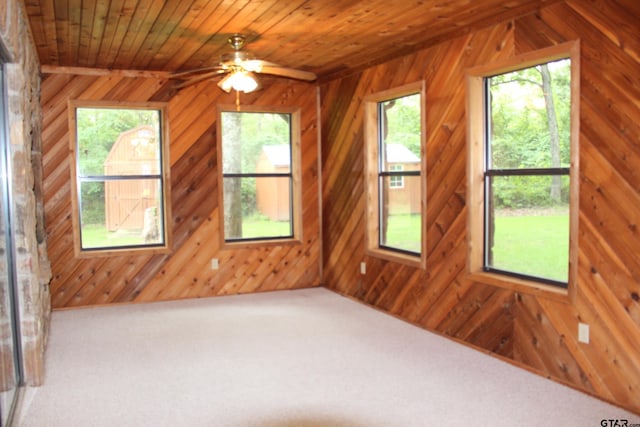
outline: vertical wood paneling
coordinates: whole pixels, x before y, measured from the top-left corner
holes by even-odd
[[[640,219],[640,69],[639,36],[640,21],[636,1],[572,0],[543,8],[539,12],[452,40],[400,59],[369,68],[360,73],[322,85],[323,218],[329,229],[323,234],[325,285],[411,322],[512,359],[517,364],[640,413],[640,239],[637,232]],[[575,39],[581,39],[580,183],[579,260],[576,300],[560,302],[466,280],[466,130],[464,72],[465,68]],[[365,256],[364,234],[362,96],[409,82],[423,78],[426,83],[427,179],[427,267],[425,271]],[[588,323],[591,328],[591,344],[577,342],[578,322]],[[367,275],[359,275],[359,262],[367,261]]]
[[[320,282],[319,272],[318,161],[316,122],[316,95],[312,85],[274,81],[256,93],[241,96],[241,102],[256,105],[287,105],[300,107],[302,112],[302,161],[303,205],[304,209],[303,232],[304,241],[298,244],[237,250],[221,250],[219,243],[216,165],[216,103],[232,104],[236,97],[224,93],[213,83],[203,83],[176,93],[164,79],[132,78],[114,75],[98,77],[94,76],[51,74],[43,78],[44,134],[45,214],[53,276],[51,284],[52,304],[54,308],[126,302],[151,301],[317,286]],[[166,255],[119,256],[81,259],[74,258],[72,237],[69,162],[69,140],[67,103],[69,99],[131,101],[168,101],[168,119],[170,143],[173,251]],[[210,270],[210,260],[215,257],[220,259],[220,270]]]

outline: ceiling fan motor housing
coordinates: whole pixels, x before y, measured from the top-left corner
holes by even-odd
[[[240,50],[244,45],[246,41],[246,37],[244,35],[240,34],[234,34],[228,38],[228,43],[232,46],[235,51]]]

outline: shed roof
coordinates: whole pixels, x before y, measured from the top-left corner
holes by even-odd
[[[386,157],[387,163],[420,163],[420,158],[413,153],[405,146],[401,144],[387,143],[386,146]]]
[[[267,145],[263,146],[263,150],[271,164],[276,167],[286,167],[290,166],[291,161],[290,150],[290,145],[286,144],[282,144],[278,145]]]
[[[159,152],[157,148],[157,144],[150,144],[147,142],[155,140],[155,130],[153,126],[148,124],[144,124],[128,130],[121,132],[112,146],[105,160],[105,164],[113,163],[132,162],[136,162],[142,160],[157,160],[159,157]]]

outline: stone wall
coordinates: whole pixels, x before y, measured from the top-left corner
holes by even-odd
[[[39,62],[22,0],[0,1],[0,41],[9,57],[9,62],[5,68],[7,99],[8,138],[10,147],[9,166],[11,176],[12,212],[17,285],[18,306],[22,341],[22,351],[26,385],[40,385],[44,376],[44,353],[50,314],[49,282],[51,275],[47,254],[43,212],[41,135],[42,113],[40,102],[40,83]]]

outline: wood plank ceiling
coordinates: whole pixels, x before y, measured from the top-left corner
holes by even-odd
[[[313,71],[325,80],[335,75],[381,62],[474,30],[521,16],[558,0],[422,0],[406,1],[370,0],[262,0],[215,0],[24,0],[41,64],[49,66],[165,71],[185,70],[213,65],[227,48],[226,41],[230,34],[241,33],[248,35],[248,48],[256,57],[290,67]]]

